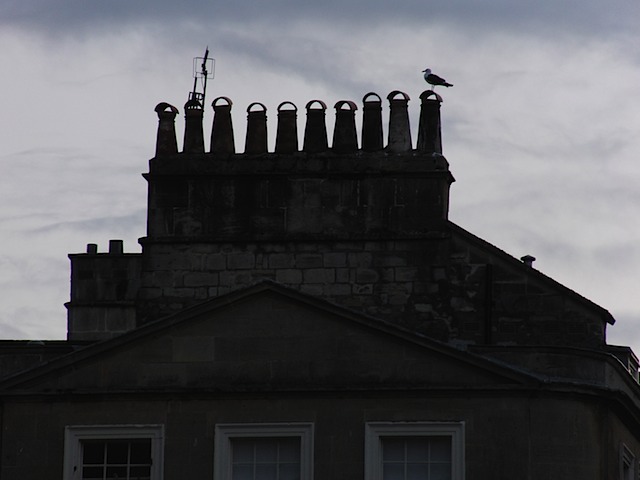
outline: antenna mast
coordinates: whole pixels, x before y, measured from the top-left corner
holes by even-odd
[[[189,101],[194,101],[200,104],[200,106],[204,109],[207,84],[207,79],[214,79],[215,69],[215,60],[209,57],[209,50],[207,45],[205,52],[204,57],[197,57],[193,59],[193,70],[194,82],[193,89],[189,95]],[[202,88],[202,92],[198,92],[198,81],[199,79]]]

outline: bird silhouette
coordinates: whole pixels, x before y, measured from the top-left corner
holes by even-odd
[[[451,87],[454,84],[449,83],[444,79],[439,76],[432,73],[431,69],[427,68],[428,69],[423,70],[424,76],[425,81],[432,86],[432,90],[437,86]]]

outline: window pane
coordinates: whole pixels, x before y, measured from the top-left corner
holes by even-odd
[[[150,479],[151,471],[150,473],[151,467],[149,466],[138,466],[130,468],[130,480],[146,480]]]
[[[430,459],[433,462],[451,462],[451,452],[452,446],[451,441],[451,437],[440,436],[442,437],[430,437],[431,452]]]
[[[128,462],[128,452],[129,442],[123,441],[115,441],[107,443],[107,463],[113,465],[113,464],[126,465]]]
[[[386,462],[396,461],[405,462],[405,440],[402,438],[394,438],[390,437],[384,439],[383,448],[383,461]]]
[[[232,480],[253,480],[253,465],[233,465],[232,472]]]
[[[101,441],[86,441],[82,442],[83,450],[83,464],[104,464],[104,456],[105,442]]]
[[[421,462],[428,461],[429,457],[429,445],[432,439],[428,438],[415,437],[413,438],[407,438],[406,441],[407,461],[412,462]]]
[[[300,475],[301,471],[299,463],[288,463],[280,466],[279,472],[279,476],[278,480],[300,480]]]
[[[82,472],[82,480],[93,480],[98,479],[102,480],[104,471],[103,472],[103,467],[83,467]]]
[[[429,473],[429,467],[428,463],[408,463],[407,466],[407,475],[406,480],[430,480]]]
[[[404,464],[400,463],[385,463],[383,466],[383,480],[404,480]]]
[[[130,453],[130,464],[136,464],[151,465],[151,439],[147,440],[135,440],[131,442]]]
[[[255,468],[255,480],[277,480],[277,464],[257,464]]]
[[[106,474],[106,478],[109,479],[127,479],[127,467],[125,466],[120,466],[116,467],[107,467]]]
[[[256,462],[277,462],[278,447],[277,442],[270,439],[261,439],[256,441]]]
[[[254,443],[253,439],[234,439],[232,443],[232,459],[233,463],[253,463],[254,459]]]
[[[452,477],[452,471],[451,464],[432,464],[430,467],[430,476],[429,480],[450,480]]]
[[[278,441],[279,447],[279,461],[282,462],[295,463],[299,464],[300,460],[300,439],[296,437],[292,437],[290,438],[283,438]]]

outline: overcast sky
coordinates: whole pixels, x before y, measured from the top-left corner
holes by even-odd
[[[442,92],[443,148],[457,182],[452,186],[450,220],[518,258],[527,253],[537,257],[534,267],[610,311],[618,321],[609,331],[609,343],[630,345],[640,354],[640,305],[636,298],[640,280],[640,108],[639,1],[541,0],[532,3],[509,0],[450,0],[438,3],[413,0],[275,0],[218,2],[159,0],[3,0],[0,6],[0,60],[2,108],[0,118],[0,338],[65,338],[67,302],[69,298],[69,253],[85,252],[86,243],[98,243],[100,252],[107,249],[109,239],[124,239],[127,252],[140,252],[137,239],[145,235],[146,182],[141,176],[153,155],[157,121],[154,106],[164,100],[182,109],[192,85],[192,62],[208,45],[216,64],[215,78],[208,86],[209,100],[222,94],[233,99],[237,149],[244,145],[245,107],[257,100],[269,107],[269,132],[275,132],[275,108],[286,99],[303,108],[307,101],[320,98],[330,106],[343,98],[358,102],[371,90],[383,97],[395,89],[410,95],[410,113],[415,126],[419,109],[419,95],[426,87],[420,72],[428,66],[456,86]],[[204,118],[207,137],[212,118],[210,109]],[[181,141],[182,122],[179,116],[178,136]]]

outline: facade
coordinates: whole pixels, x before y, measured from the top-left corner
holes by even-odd
[[[375,92],[364,96],[360,145],[357,138],[354,101],[338,101],[330,149],[325,120],[327,107],[320,99],[308,102],[302,149],[297,138],[297,106],[285,101],[278,107],[275,152],[267,152],[266,108],[257,102],[249,106],[244,154],[236,153],[230,99],[221,96],[212,102],[215,114],[209,148],[205,149],[202,105],[192,100],[185,105],[185,136],[180,153],[175,131],[176,108],[163,102],[156,109],[159,119],[156,153],[145,176],[149,186],[147,228],[140,254],[126,254],[121,241],[110,241],[108,253],[89,243],[86,253],[71,255],[71,293],[67,340],[52,342],[0,342],[0,479],[125,479],[306,480],[319,479],[413,480],[586,479],[627,480],[637,478],[640,455],[640,393],[637,358],[629,348],[606,344],[606,329],[615,319],[599,306],[533,268],[531,256],[518,260],[447,220],[450,187],[454,179],[442,151],[440,128],[442,98],[430,91],[422,93],[416,149],[412,143],[406,93],[390,92],[388,138],[383,145],[382,100]]]

